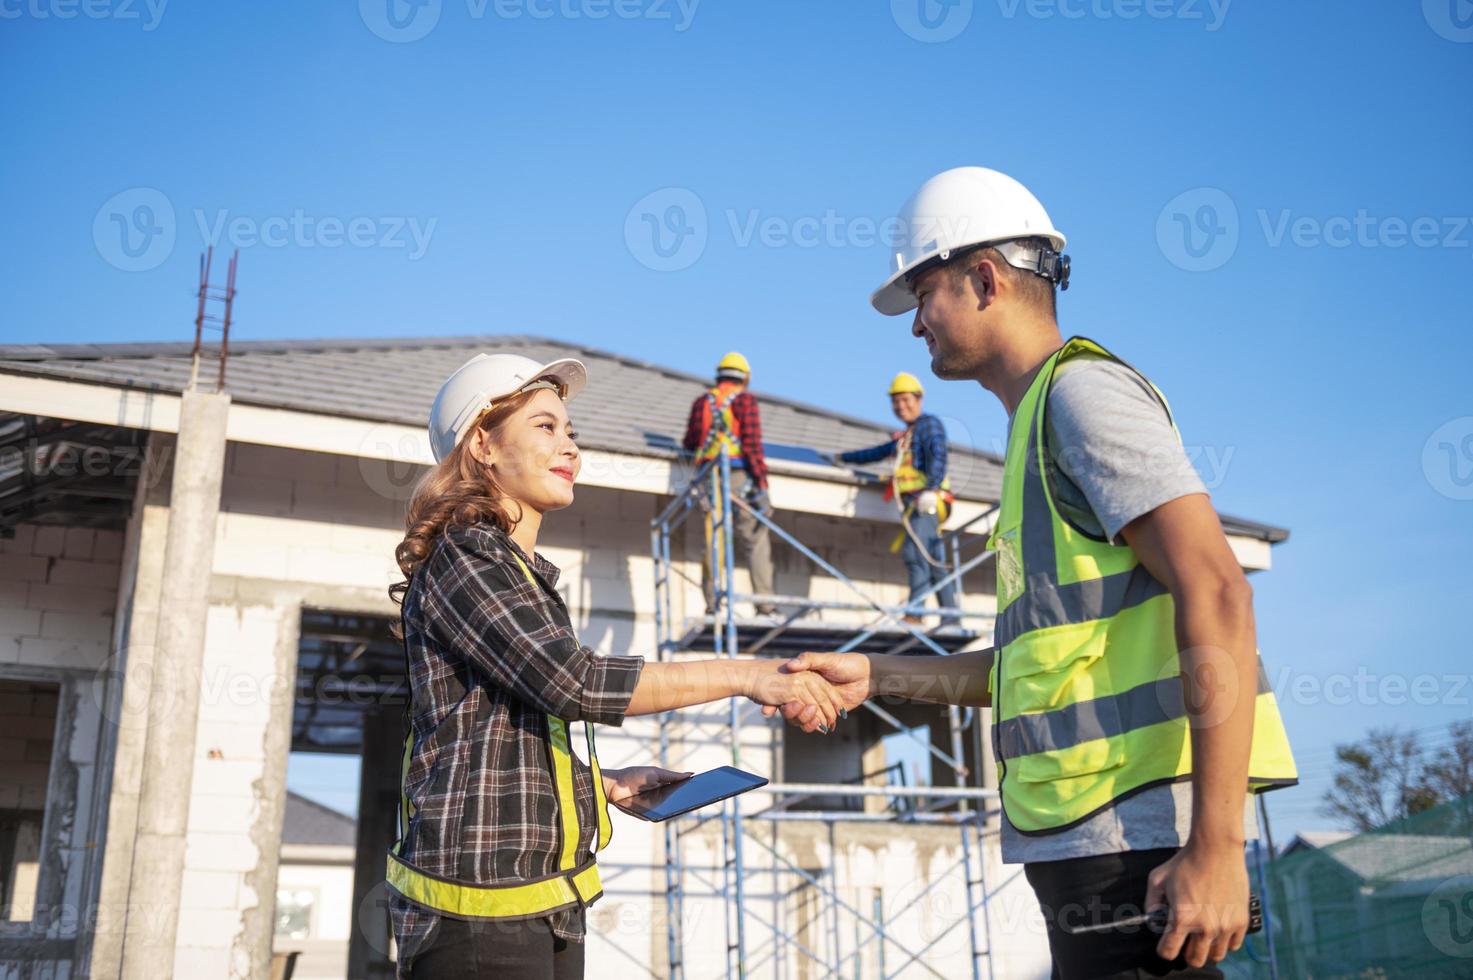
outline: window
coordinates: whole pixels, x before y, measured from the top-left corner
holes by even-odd
[[[58,707],[59,686],[55,684],[0,679],[0,861],[0,920],[28,923],[33,917],[40,869],[43,826]]]
[[[277,891],[275,932],[277,936],[297,940],[304,940],[311,937],[313,912],[317,899],[316,889],[286,888]]]

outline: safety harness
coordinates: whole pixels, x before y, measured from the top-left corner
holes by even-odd
[[[897,461],[884,495],[886,500],[895,500],[901,509],[902,531],[896,535],[889,548],[892,553],[900,552],[906,535],[911,538],[921,556],[934,567],[945,567],[945,563],[936,561],[918,538],[909,522],[915,508],[915,498],[906,503],[904,497],[925,490],[928,480],[927,475],[914,465],[912,449],[914,429],[912,425],[895,435]],[[938,528],[945,524],[955,499],[948,476],[942,482],[937,492],[939,496],[937,518]]]
[[[705,398],[709,416],[709,427],[706,440],[694,458],[698,464],[724,455],[733,458],[741,457],[740,429],[730,405],[738,392],[732,391],[723,392],[720,388],[712,388],[706,393]]]

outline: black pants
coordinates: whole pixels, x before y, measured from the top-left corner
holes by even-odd
[[[585,943],[571,942],[553,935],[547,918],[508,922],[491,920],[465,921],[442,917],[428,946],[413,959],[409,974],[416,980],[567,980],[583,980]]]
[[[1042,907],[1054,965],[1053,980],[1138,980],[1145,977],[1222,978],[1224,974],[1211,964],[1197,969],[1187,965],[1183,955],[1170,962],[1161,959],[1154,950],[1162,935],[1146,926],[1073,936],[1061,927],[1099,923],[1144,912],[1148,873],[1178,852],[1174,847],[1025,864],[1024,871]]]

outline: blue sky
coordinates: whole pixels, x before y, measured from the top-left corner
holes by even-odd
[[[188,340],[197,256],[207,239],[241,246],[237,339],[524,332],[585,343],[697,372],[733,346],[754,360],[756,389],[883,420],[888,375],[927,367],[920,343],[866,305],[886,263],[875,229],[927,175],[963,163],[1001,168],[1032,188],[1070,239],[1075,285],[1060,301],[1062,329],[1098,339],[1145,370],[1168,395],[1221,509],[1293,529],[1269,573],[1255,577],[1261,642],[1307,782],[1275,797],[1277,831],[1326,825],[1314,812],[1335,744],[1377,724],[1436,730],[1470,714],[1467,558],[1473,539],[1473,405],[1468,378],[1473,280],[1473,11],[1465,0],[1370,4],[1253,4],[1198,0],[907,0],[806,4],[655,0],[453,0],[146,4],[140,0],[5,0],[0,5],[0,118],[2,342]],[[932,383],[929,404],[963,441],[998,448],[1006,418],[991,395],[972,385]]]

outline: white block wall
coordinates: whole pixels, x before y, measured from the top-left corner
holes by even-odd
[[[104,713],[113,684],[110,659],[123,533],[58,526],[21,524],[12,539],[0,539],[0,676],[59,686],[50,759],[46,764],[0,763],[0,806],[46,807],[37,902],[51,911],[61,908],[61,916],[45,931],[44,938],[65,941],[86,938],[79,925],[97,914],[88,889],[102,850],[94,846],[99,832],[98,764],[106,728]],[[44,975],[63,979],[73,974],[70,959],[53,962]],[[9,940],[43,938],[13,932],[28,925],[2,923],[0,935]],[[6,785],[19,789],[18,798],[6,801]],[[0,977],[16,976],[0,963]]]
[[[48,525],[21,524],[13,539],[0,539],[0,663],[93,670],[104,664],[109,654],[117,596],[122,533]]]

